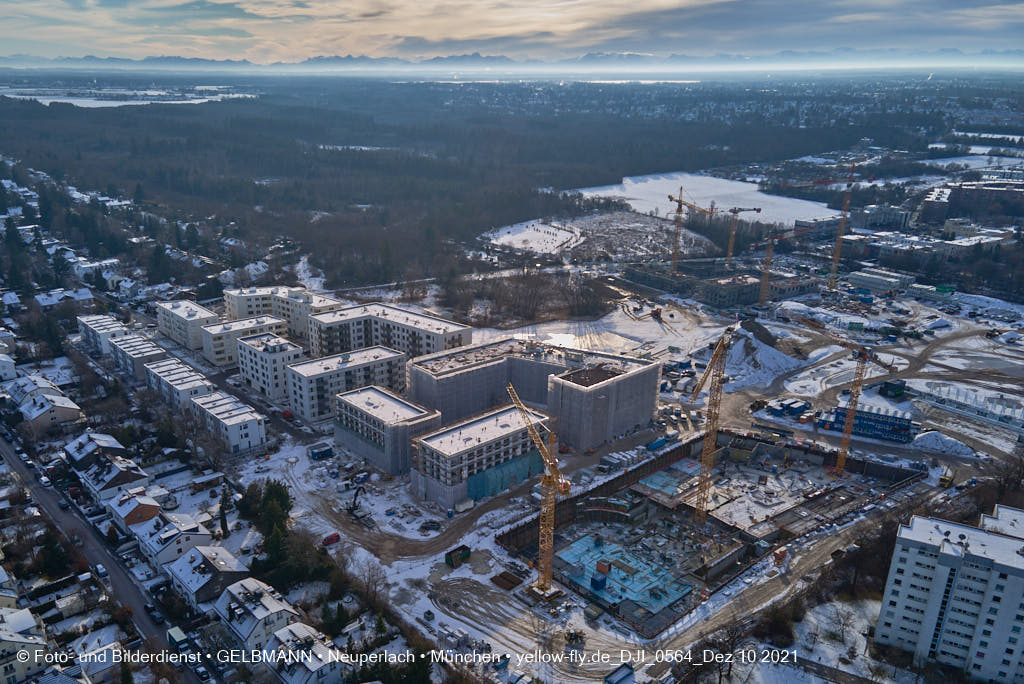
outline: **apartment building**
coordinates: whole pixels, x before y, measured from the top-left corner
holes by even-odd
[[[237,359],[240,375],[246,385],[258,391],[272,401],[287,399],[287,383],[286,370],[287,366],[299,362],[304,356],[302,348],[285,338],[270,333],[261,334],[239,338],[237,342]]]
[[[404,390],[406,354],[380,346],[374,346],[342,354],[315,359],[290,365],[287,369],[289,403],[294,414],[310,422],[319,422],[333,417],[335,412],[335,398],[337,394],[372,385],[376,385],[399,391]]]
[[[983,516],[978,527],[917,515],[899,529],[875,634],[875,642],[912,652],[918,665],[933,661],[961,669],[972,679],[1010,684],[1024,680],[1024,511],[997,505],[991,516]]]
[[[178,300],[166,302],[157,302],[155,306],[159,331],[166,336],[190,350],[201,349],[203,345],[202,330],[203,326],[213,324],[221,319],[218,315],[194,302],[189,300]]]
[[[265,452],[267,442],[265,428],[265,417],[250,406],[242,402],[235,397],[219,391],[192,398],[192,411],[204,425],[207,430],[221,437],[232,454],[240,454],[251,455]]]
[[[343,302],[327,296],[310,292],[300,287],[253,287],[240,289],[224,290],[226,317],[231,320],[263,315],[269,315],[284,319],[287,323],[287,334],[291,339],[305,340],[308,334],[310,316],[342,308],[345,306]]]
[[[542,472],[543,462],[531,439],[525,423],[516,406],[508,405],[414,439],[416,451],[411,480],[413,491],[422,499],[432,501],[445,508],[452,508],[459,502],[491,496]],[[530,410],[532,422],[543,429],[548,419],[544,414]]]
[[[189,407],[193,398],[214,392],[217,388],[201,374],[191,367],[176,359],[166,359],[145,365],[147,385],[162,396],[170,405],[180,410],[184,410]]]
[[[309,341],[312,357],[332,355],[365,347],[380,345],[403,352],[411,358],[470,344],[472,336],[472,328],[433,315],[415,312],[386,304],[375,303],[345,308],[309,317]]]
[[[399,475],[410,471],[411,439],[419,435],[439,429],[442,425],[440,412],[416,405],[381,387],[371,386],[339,394],[336,398],[337,410],[335,436],[335,442],[363,459],[372,466],[391,475]]]
[[[145,364],[154,363],[165,358],[167,354],[165,349],[155,344],[149,339],[139,335],[128,335],[110,340],[110,355],[116,367],[122,372],[137,380],[145,380]]]
[[[242,337],[247,337],[270,332],[275,335],[284,335],[287,327],[285,320],[271,316],[257,316],[248,318],[215,323],[201,328],[203,356],[210,363],[219,367],[235,365],[237,361],[237,340]]]
[[[78,327],[83,343],[92,351],[104,356],[110,353],[110,340],[129,335],[128,329],[113,317],[108,315],[100,315],[77,316]]]

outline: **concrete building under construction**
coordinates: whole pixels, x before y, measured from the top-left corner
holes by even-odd
[[[524,401],[543,410],[558,422],[558,432],[562,441],[578,449],[593,448],[649,423],[655,411],[660,375],[660,362],[611,354],[571,349],[531,341],[509,338],[432,354],[416,359],[407,366],[408,394],[412,400],[440,411],[446,424],[457,421],[507,402],[506,386],[510,381]]]

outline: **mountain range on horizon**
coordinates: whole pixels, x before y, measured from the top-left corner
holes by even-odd
[[[319,70],[328,69],[375,70],[428,70],[455,67],[533,71],[556,70],[622,69],[655,70],[659,68],[674,69],[681,67],[708,68],[729,68],[814,67],[871,66],[964,67],[981,66],[1024,67],[1024,49],[965,51],[955,48],[927,50],[837,48],[831,51],[805,51],[785,50],[769,54],[749,55],[723,53],[707,56],[679,54],[659,55],[630,52],[590,52],[575,58],[557,60],[517,59],[502,55],[461,54],[414,59],[357,55],[314,56],[298,62],[274,62],[261,64],[244,59],[239,60],[173,56],[153,56],[137,58],[87,56],[51,58],[20,54],[0,57],[0,67],[50,68],[181,69]]]

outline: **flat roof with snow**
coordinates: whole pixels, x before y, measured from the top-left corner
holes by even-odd
[[[419,329],[442,334],[473,329],[469,326],[460,324],[429,314],[412,311],[380,303],[371,303],[314,315],[310,317],[326,324],[354,320],[364,317],[372,317]]]
[[[972,556],[983,558],[1017,569],[1024,569],[1024,549],[1021,539],[970,526],[933,518],[914,516],[908,525],[900,525],[899,538],[913,541],[939,548],[940,553],[961,557]]]
[[[417,440],[444,456],[454,456],[478,445],[500,439],[526,429],[526,425],[517,408],[512,404],[463,421],[422,437]],[[535,425],[547,423],[547,415],[527,408]]]
[[[297,302],[306,302],[315,307],[329,305],[342,304],[340,300],[302,288],[279,286],[269,286],[267,287],[255,287],[235,289],[228,289],[223,292],[227,295],[244,297],[249,296],[273,296]]]
[[[1024,511],[996,503],[992,515],[982,515],[979,527],[983,529],[1019,539],[1024,539]]]
[[[102,334],[106,332],[125,330],[124,325],[111,316],[107,315],[100,314],[96,315],[79,316],[77,322],[89,328],[98,334]]]
[[[179,390],[191,388],[198,385],[213,386],[206,377],[191,367],[176,359],[167,359],[144,365],[148,370],[165,382]]]
[[[582,368],[599,367],[624,373],[652,365],[654,361],[600,352],[567,348],[518,338],[506,338],[495,341],[461,347],[420,357],[410,363],[436,377],[500,361],[507,357],[518,357],[568,368]]]
[[[429,411],[394,394],[382,388],[375,386],[370,386],[336,395],[338,402],[347,404],[359,411],[379,420],[385,424],[392,424],[399,423],[428,415]]]
[[[217,314],[211,311],[191,300],[176,300],[164,302],[155,302],[156,306],[176,316],[183,318],[193,318],[197,319],[214,318],[218,318]]]
[[[247,346],[259,352],[278,353],[292,351],[299,351],[301,347],[284,337],[269,332],[250,336],[245,336],[238,339],[238,344]]]
[[[262,420],[264,416],[258,412],[251,406],[242,402],[238,398],[220,391],[216,391],[202,396],[192,398],[192,402],[197,406],[208,413],[221,422],[228,425],[258,420]]]
[[[129,335],[111,340],[111,345],[117,348],[130,357],[144,357],[160,353],[164,353],[166,350],[153,342],[151,340],[140,335]]]
[[[284,326],[287,321],[271,316],[258,316],[248,318],[215,323],[203,326],[203,330],[215,335],[220,334],[242,331],[267,325],[279,325]]]
[[[305,377],[310,377],[387,360],[404,358],[406,354],[381,346],[374,346],[335,355],[297,363],[289,365],[288,368]]]

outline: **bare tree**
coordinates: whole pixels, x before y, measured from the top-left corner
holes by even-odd
[[[819,633],[815,630],[810,630],[806,635],[806,639],[805,639],[808,649],[813,651],[819,639]]]
[[[748,639],[747,631],[743,626],[738,616],[734,615],[731,623],[717,635],[717,645],[721,648],[723,653],[732,656],[739,650]],[[734,658],[730,656],[727,669],[726,676],[731,678]]]
[[[1024,445],[1018,445],[1012,454],[997,464],[995,475],[995,482],[998,501],[1002,501],[1008,494],[1019,491],[1024,487]]]
[[[387,576],[384,570],[375,562],[367,558],[358,568],[359,576],[359,582],[362,588],[368,604],[375,609],[379,607],[385,591],[387,587]]]
[[[841,640],[845,645],[847,633],[855,623],[855,615],[851,610],[837,606],[832,611],[833,622]]]

